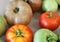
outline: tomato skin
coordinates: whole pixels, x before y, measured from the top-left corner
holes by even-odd
[[[59,18],[59,22],[60,24],[60,20]]]
[[[40,10],[42,4],[42,0],[29,0],[29,3],[34,13],[35,12],[36,12]]]
[[[31,6],[32,10],[34,13],[39,11],[41,9],[42,1],[43,0],[22,0],[26,2]]]
[[[6,8],[6,10],[4,16],[8,23],[8,24],[12,25],[17,24],[27,25],[31,22],[32,16],[33,15],[32,10],[29,4],[23,1],[18,0],[14,0],[16,1],[13,1],[10,3],[9,4]],[[17,5],[17,3],[18,3],[18,4]],[[20,8],[21,8],[21,9],[20,10]]]
[[[46,12],[42,14],[41,15],[39,19],[39,21],[40,27],[48,29],[53,31],[57,29],[59,25],[59,17],[57,13],[56,12]],[[49,17],[50,13],[52,13],[53,16],[51,17]]]
[[[32,42],[32,38],[33,34],[30,28],[26,26],[22,25],[15,25],[13,26],[7,30],[6,35],[6,42]],[[16,33],[16,31],[19,29],[23,34],[23,36],[17,36]]]

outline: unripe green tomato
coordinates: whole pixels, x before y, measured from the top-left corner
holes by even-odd
[[[55,0],[43,0],[42,7],[43,11],[51,11],[56,12],[58,8],[58,5]]]

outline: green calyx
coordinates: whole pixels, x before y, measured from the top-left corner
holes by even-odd
[[[53,18],[53,14],[52,11],[49,15],[49,18]]]
[[[58,39],[57,42],[60,42],[60,35],[58,35]]]
[[[16,32],[16,36],[19,37],[24,37],[23,34],[20,30],[19,28]]]
[[[58,40],[55,40],[51,35],[47,37],[47,41],[50,42],[54,42]]]

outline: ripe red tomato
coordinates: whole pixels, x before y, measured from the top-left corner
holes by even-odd
[[[55,12],[46,12],[42,14],[41,15],[39,19],[39,21],[40,27],[48,29],[53,31],[57,29],[59,25],[59,17],[57,13]]]

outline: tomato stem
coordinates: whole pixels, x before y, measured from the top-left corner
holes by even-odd
[[[15,9],[13,9],[14,13],[18,13],[19,12],[19,8],[15,7]]]
[[[23,34],[20,30],[19,28],[16,32],[17,37],[18,37],[22,36],[23,38]]]
[[[54,17],[53,16],[52,12],[50,12],[49,17],[50,18]]]
[[[50,34],[47,38],[48,42],[52,42],[56,41]]]

